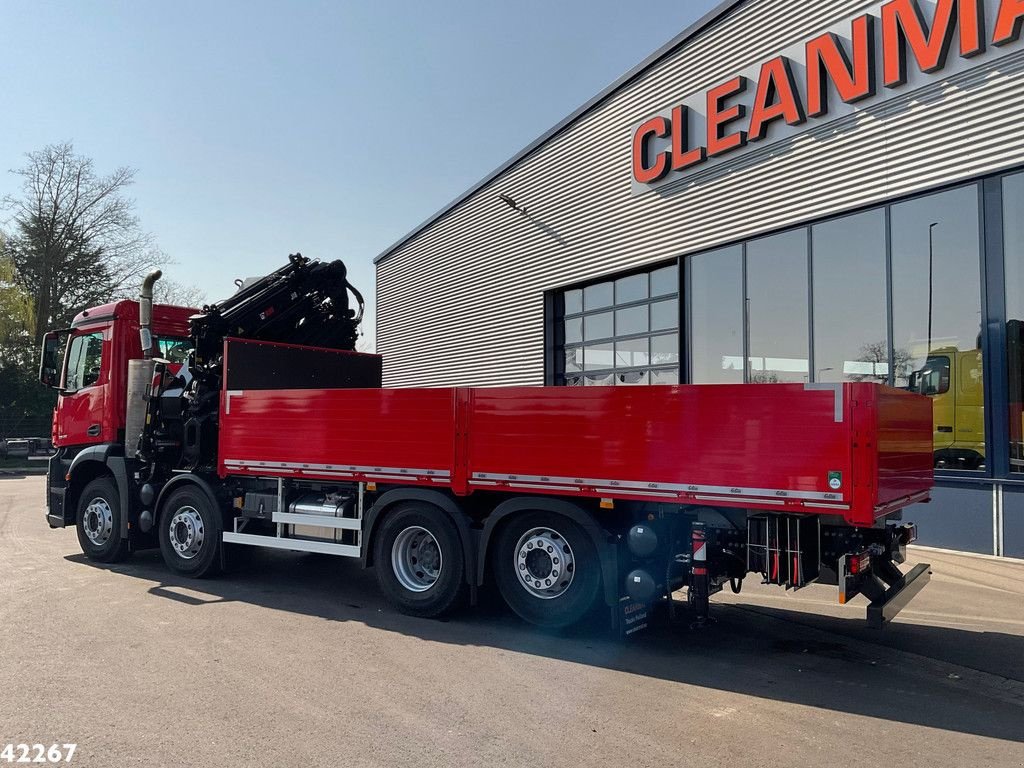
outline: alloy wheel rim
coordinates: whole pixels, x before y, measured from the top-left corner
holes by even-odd
[[[514,551],[515,571],[520,584],[532,596],[542,599],[554,599],[563,595],[571,586],[575,572],[575,562],[572,550],[567,540],[556,530],[549,527],[537,527],[526,532],[520,538]]]
[[[403,588],[414,593],[422,593],[434,586],[438,580],[443,566],[443,559],[439,544],[431,532],[420,526],[409,526],[399,533],[392,547],[392,569],[398,581]]]
[[[197,556],[202,549],[205,539],[205,526],[197,509],[191,506],[183,506],[177,510],[170,520],[168,525],[170,543],[178,556],[186,560],[190,560]]]
[[[89,541],[96,546],[102,546],[109,540],[113,530],[113,514],[109,504],[102,496],[91,499],[85,510],[83,517],[83,529]]]

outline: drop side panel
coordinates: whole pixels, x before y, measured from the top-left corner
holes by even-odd
[[[806,389],[801,385],[694,385],[626,388],[516,388],[475,390],[469,433],[470,480],[476,488],[490,485],[584,487],[597,494],[618,495],[661,492],[678,500],[681,493],[696,502],[767,506],[796,506],[808,511],[823,511],[807,504],[849,505],[850,501],[851,455],[849,426],[838,389]],[[838,488],[829,485],[832,478],[838,479]]]
[[[902,498],[929,492],[934,483],[933,467],[932,404],[928,398],[892,388],[865,386],[874,393],[877,404],[877,466],[878,480],[877,503],[883,506]]]
[[[931,417],[928,399],[870,384],[816,385],[709,385],[590,388],[397,389],[345,388],[351,373],[339,374],[336,389],[269,388],[276,376],[242,376],[260,388],[222,390],[219,455],[221,473],[398,482],[448,488],[459,494],[482,491],[635,499],[843,516],[850,524],[863,526],[926,493],[931,483]]]
[[[452,473],[454,433],[454,390],[311,389],[307,390],[256,390],[226,393],[220,435],[221,473],[272,474],[317,477],[347,477],[355,475],[428,484],[437,481],[447,482]]]

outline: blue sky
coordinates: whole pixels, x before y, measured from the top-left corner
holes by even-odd
[[[347,261],[353,283],[373,297],[372,257],[481,178],[715,5],[711,0],[649,0],[643,4],[605,0],[453,1],[367,0],[363,2],[26,2],[6,0],[0,5],[0,94],[0,169],[21,166],[23,152],[70,140],[103,171],[127,164],[139,170],[133,193],[141,221],[175,263],[167,276],[202,287],[211,300],[231,294],[235,277],[261,274],[279,266],[289,252]],[[1,173],[0,194],[17,191],[17,178]]]

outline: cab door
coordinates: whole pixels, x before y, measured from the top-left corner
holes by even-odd
[[[104,417],[109,377],[110,355],[104,353],[107,344],[104,340],[104,328],[77,330],[69,339],[65,361],[61,393],[58,404],[57,438],[60,446],[82,446],[108,442],[110,436],[104,434]]]
[[[930,397],[933,405],[933,435],[934,451],[938,453],[950,449],[955,441],[956,387],[951,383],[955,378],[952,354],[929,354],[924,367],[917,374],[919,378],[919,392]]]
[[[970,350],[959,354],[955,370],[957,392],[955,420],[955,438],[954,447],[970,451],[983,458],[985,454],[984,431],[984,401],[982,379],[982,365],[981,350]]]

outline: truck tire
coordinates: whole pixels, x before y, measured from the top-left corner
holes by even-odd
[[[492,552],[492,565],[499,590],[510,608],[527,622],[546,628],[560,628],[576,624],[589,614],[598,600],[601,584],[600,560],[590,536],[577,524],[567,518],[554,513],[535,511],[515,516],[499,530]]]
[[[467,591],[464,560],[458,529],[446,513],[430,504],[412,502],[397,505],[384,519],[374,541],[374,562],[378,584],[389,603],[402,613],[424,618],[436,618],[451,612],[463,602]]]
[[[219,549],[223,524],[221,512],[211,504],[206,494],[199,488],[193,485],[186,485],[173,491],[162,506],[159,525],[159,539],[161,553],[166,564],[173,571],[181,575],[193,578],[203,578],[217,574],[220,568]]]
[[[108,476],[103,476],[95,479],[88,483],[79,496],[76,521],[78,539],[82,550],[88,559],[98,562],[112,563],[124,560],[128,554],[128,540],[121,537],[121,509],[119,493],[114,479]]]

